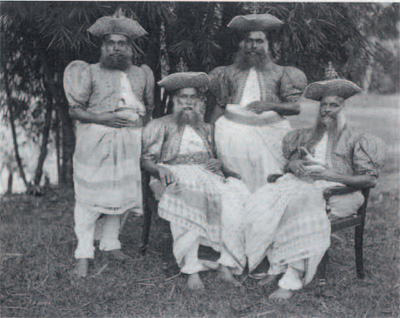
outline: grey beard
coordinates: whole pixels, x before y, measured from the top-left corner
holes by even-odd
[[[199,127],[201,123],[201,116],[196,112],[192,111],[189,113],[183,110],[176,114],[176,123],[179,129],[180,128],[184,128],[185,125],[189,125],[194,128],[199,128]]]
[[[327,133],[332,136],[336,136],[338,129],[338,118],[336,117],[331,119],[328,124],[327,124],[322,121],[320,116],[318,116],[315,132],[316,136],[322,138],[322,136],[325,132],[329,132]]]
[[[113,69],[124,70],[128,69],[131,64],[130,57],[126,55],[120,54],[122,55],[113,56],[109,55],[107,56],[103,56],[103,54],[100,58],[100,64],[104,67],[108,69]]]
[[[254,56],[251,56],[247,54],[245,54],[243,50],[239,50],[236,55],[234,62],[234,65],[238,68],[242,70],[247,70],[253,67],[255,67],[257,70],[262,71],[266,69],[266,65],[270,60],[269,56],[266,54],[258,54]]]

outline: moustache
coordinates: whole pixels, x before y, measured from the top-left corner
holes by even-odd
[[[113,53],[108,56],[113,57],[125,57],[126,55],[125,54],[117,53]]]
[[[333,114],[321,114],[321,118],[328,118],[335,119],[337,116]]]
[[[244,54],[248,56],[251,55],[256,55],[261,56],[265,55],[265,53],[260,51],[252,50],[247,51],[243,52],[246,53]]]

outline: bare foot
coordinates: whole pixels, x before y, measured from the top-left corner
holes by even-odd
[[[106,251],[106,254],[112,257],[113,259],[121,261],[127,261],[132,259],[131,257],[125,254],[120,250],[118,249],[114,249],[116,250]]]
[[[189,275],[187,285],[188,283],[188,288],[191,290],[200,290],[204,289],[204,285],[200,278],[199,274],[197,273],[193,274],[191,274]]]
[[[293,295],[293,291],[287,289],[279,288],[277,290],[272,293],[269,297],[270,300],[288,300]]]
[[[224,281],[232,284],[237,287],[241,287],[242,286],[241,283],[236,280],[230,270],[225,266],[221,266],[219,270],[220,272],[220,273],[219,277]]]
[[[78,276],[79,277],[86,277],[88,272],[88,259],[84,258],[83,259],[79,259],[78,258],[77,263],[73,271],[74,275]]]
[[[276,282],[278,275],[268,275],[267,277],[263,279],[258,282],[258,285],[263,286],[267,286],[272,284]]]

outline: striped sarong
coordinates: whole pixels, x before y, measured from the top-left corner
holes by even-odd
[[[306,267],[305,283],[309,282],[314,275],[319,261],[330,244],[330,223],[325,211],[325,202],[323,196],[323,189],[328,186],[325,181],[310,182],[297,179],[292,174],[288,174],[278,180],[276,184],[267,184],[249,196],[242,211],[234,210],[223,216],[223,250],[221,256],[220,263],[233,269],[235,274],[241,274],[248,262],[249,272],[253,271],[267,255],[271,265],[269,274],[278,274],[284,272],[289,264],[301,260],[308,260]]]
[[[325,202],[323,196],[323,189],[331,185],[324,181],[310,181],[300,180],[291,174],[287,174],[275,184],[268,184],[252,195],[246,205],[247,220],[246,237],[246,253],[248,257],[250,270],[254,270],[267,254],[271,267],[270,272],[280,272],[289,264],[296,261],[310,259],[317,260],[313,262],[307,262],[305,278],[305,285],[311,280],[315,273],[318,264],[330,244],[330,224],[325,209]]]
[[[164,165],[173,172],[174,176],[178,179],[179,189],[178,194],[174,193],[174,185],[168,186],[160,201],[158,209],[159,216],[169,221],[173,226],[170,228],[178,227],[197,234],[200,245],[211,246],[215,251],[220,251],[221,226],[221,215],[223,210],[228,211],[238,209],[242,210],[243,202],[241,199],[242,194],[247,191],[245,185],[238,180],[231,178],[224,182],[224,178],[205,169],[200,165]],[[180,265],[187,251],[188,242],[183,242],[185,236],[174,235],[174,254],[178,264]]]
[[[110,214],[121,214],[129,210],[132,210],[139,214],[142,214],[141,174],[140,170],[141,140],[142,127],[132,127],[119,129],[98,125],[77,123],[77,134],[76,147],[73,160],[74,168],[74,182],[76,201],[83,206],[87,206],[91,209],[99,213]]]

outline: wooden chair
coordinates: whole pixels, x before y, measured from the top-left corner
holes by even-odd
[[[357,214],[331,221],[331,233],[346,229],[351,227],[355,227],[355,252],[356,270],[358,278],[363,279],[365,276],[363,262],[363,237],[366,213],[369,194],[370,189],[364,189],[362,192],[364,199],[362,206],[358,209]],[[323,193],[325,201],[327,202],[326,207],[326,212],[330,213],[329,199],[333,196],[347,194],[359,191],[359,189],[343,186],[337,186],[326,188]],[[317,292],[320,296],[326,283],[326,270],[329,259],[329,249],[325,254],[318,268],[318,288]],[[275,174],[268,177],[268,182],[273,183],[283,175],[281,174]]]
[[[149,185],[150,178],[149,174],[142,170],[142,183],[143,203],[144,217],[142,231],[141,245],[139,250],[140,256],[145,256],[147,251],[147,247],[149,239],[150,231],[153,215],[157,215],[158,207],[158,203],[154,196],[152,191]],[[170,229],[169,222],[162,219],[158,219],[161,223],[161,227],[160,236],[162,237],[161,242],[162,264],[162,269],[165,270],[168,268],[170,261],[172,253],[172,237]]]

